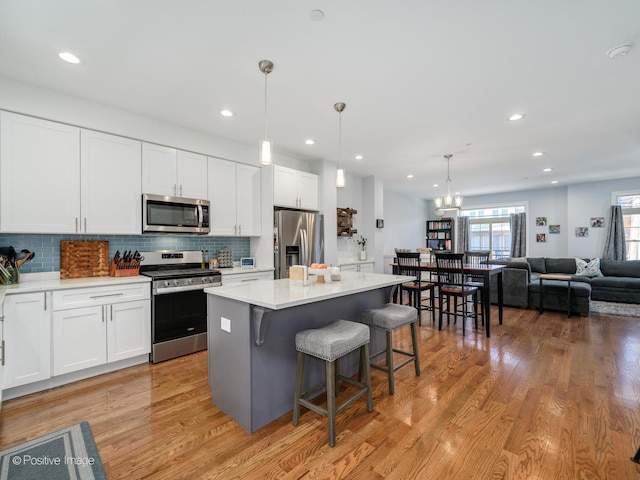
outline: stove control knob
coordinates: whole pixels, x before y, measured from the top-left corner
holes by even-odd
[[[202,280],[203,283],[210,283],[210,281],[209,277],[203,277]]]
[[[169,287],[170,283],[169,281],[164,281],[164,285],[165,287]]]
[[[188,280],[188,284],[191,285],[193,284],[193,279],[189,278]]]
[[[179,285],[179,281],[177,279],[173,280],[173,282],[174,286],[178,286]]]

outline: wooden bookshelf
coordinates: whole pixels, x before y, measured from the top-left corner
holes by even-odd
[[[436,252],[450,252],[453,250],[454,228],[454,222],[452,218],[444,217],[437,220],[428,220],[426,223],[426,246]]]

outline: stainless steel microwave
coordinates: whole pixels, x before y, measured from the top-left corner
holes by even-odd
[[[210,202],[206,200],[147,194],[142,194],[142,233],[177,233],[208,234],[210,230],[209,220],[210,216]]]

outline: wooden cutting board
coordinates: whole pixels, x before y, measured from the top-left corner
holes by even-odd
[[[81,240],[60,240],[60,278],[65,279],[104,276],[109,276],[109,241]]]

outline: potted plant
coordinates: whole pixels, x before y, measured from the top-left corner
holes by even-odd
[[[367,238],[362,235],[359,236],[356,241],[357,243],[360,247],[360,260],[366,260],[367,256],[366,250]]]

